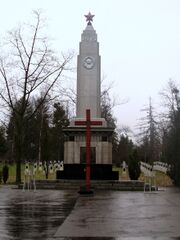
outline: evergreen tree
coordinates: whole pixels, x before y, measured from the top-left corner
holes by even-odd
[[[113,115],[112,110],[113,106],[111,102],[110,96],[109,96],[108,92],[104,92],[101,97],[101,117],[105,119],[107,122],[107,126],[109,127],[116,128],[116,120],[114,116]]]
[[[169,132],[168,141],[168,146],[167,155],[168,163],[169,161],[171,165],[171,169],[170,173],[171,177],[174,181],[175,184],[180,186],[180,108],[176,113],[174,117],[174,125]]]
[[[132,140],[131,140],[127,137],[129,136],[121,135],[118,146],[118,161],[121,165],[122,164],[124,160],[127,163],[125,164],[129,164],[129,156],[131,155],[133,148],[133,144]]]
[[[166,131],[164,131],[163,146],[163,156],[167,162],[171,165],[170,175],[176,185],[180,185],[180,97],[179,90],[175,83],[171,81],[168,84],[168,93],[164,94],[164,96],[166,100],[166,106],[168,106],[168,122]]]
[[[36,137],[36,141],[35,144],[37,147],[37,151],[36,158],[37,158],[39,162],[43,162],[47,161],[47,163],[50,159],[50,116],[50,112],[49,107],[50,101],[48,97],[47,96],[46,101],[43,102],[38,109],[35,114],[35,118],[34,135]],[[42,102],[42,98],[41,97],[37,99],[36,99],[34,104],[36,109],[37,104],[38,105]]]
[[[113,105],[110,98],[108,91],[104,91],[102,94],[101,99],[101,117],[105,119],[107,123],[107,126],[111,128],[116,128],[116,120],[114,116],[113,115],[112,111]],[[112,161],[113,163],[117,163],[118,162],[118,158],[117,154],[118,150],[118,137],[116,132],[114,131],[112,135]]]
[[[140,132],[138,135],[138,142],[140,143],[141,153],[142,154],[144,155],[143,160],[143,161],[148,162],[152,165],[154,161],[158,161],[159,159],[160,151],[161,153],[160,143],[159,130],[158,132],[159,127],[158,123],[156,120],[155,113],[154,109],[152,105],[151,98],[149,100],[149,106],[141,111],[145,111],[147,115],[143,118],[141,118],[141,122],[139,125]]]
[[[33,111],[33,105],[30,101],[25,111],[22,129],[22,147],[21,145],[22,151],[22,160],[27,160],[29,161],[35,158],[34,149],[35,144],[34,141],[35,138],[34,133],[34,127],[35,123],[33,117],[29,118]],[[7,129],[7,140],[9,148],[8,151],[8,159],[12,162],[16,156],[17,152],[16,145],[16,134],[17,136],[16,128],[17,120],[15,115],[15,111],[19,111],[21,103],[21,99],[20,101],[16,103],[14,111],[12,111],[10,117]]]
[[[35,159],[37,158],[37,149],[36,138],[37,138],[35,130],[36,123],[35,119],[35,115],[32,115],[32,114],[34,110],[33,102],[29,102],[29,103],[27,107],[24,119],[24,136],[22,148],[22,160],[31,162],[36,160]]]
[[[67,127],[69,124],[68,116],[67,115],[64,109],[64,107],[60,102],[56,102],[54,105],[53,117],[52,118],[51,137],[51,155],[52,159],[57,160],[63,160],[64,158],[64,137],[63,128]]]
[[[7,151],[8,149],[7,141],[5,135],[5,130],[3,126],[0,126],[0,157],[3,157]]]
[[[140,167],[140,161],[137,149],[134,149],[133,153],[130,156],[128,168],[129,172],[129,176],[131,180],[138,180],[139,177],[141,172]]]

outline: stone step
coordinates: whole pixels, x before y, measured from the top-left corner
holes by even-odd
[[[110,181],[92,180],[91,183],[91,187],[96,190],[110,190],[129,191],[144,191],[144,182],[140,181]],[[36,181],[36,189],[60,189],[58,190],[65,189],[77,189],[77,191],[80,187],[85,185],[85,181],[83,180],[40,180]],[[151,189],[151,187],[148,187],[150,186],[146,184],[146,189],[147,191]],[[20,187],[18,188],[23,188],[23,184],[22,184],[18,186]]]

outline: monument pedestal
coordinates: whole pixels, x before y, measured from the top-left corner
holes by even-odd
[[[112,134],[114,129],[112,128],[93,127],[91,130],[91,165],[90,163],[91,171],[91,179],[96,180],[118,180],[119,177],[117,172],[112,171],[112,142],[111,144]],[[65,136],[66,134],[66,139],[64,149],[64,171],[57,171],[57,179],[85,179],[86,172],[86,162],[85,155],[86,157],[85,140],[85,135],[86,127],[70,127],[64,130]]]
[[[91,169],[91,172],[90,177],[91,175],[91,180],[118,180],[119,178],[118,172],[114,171],[112,171],[112,165],[110,164],[92,164],[90,165]],[[69,179],[74,180],[72,179],[81,180],[85,179],[85,174],[86,176],[85,169],[85,164],[65,164],[64,167],[64,171],[57,171],[56,176],[57,179]]]

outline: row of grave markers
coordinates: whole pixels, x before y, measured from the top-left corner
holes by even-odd
[[[39,165],[36,161],[34,164],[30,164],[29,162],[25,163],[25,168],[24,170],[26,174],[29,169],[30,172],[31,170],[33,174],[36,174],[36,172],[43,172],[45,173],[48,169],[49,171],[49,173],[53,173],[57,171],[62,171],[64,170],[64,166],[63,161],[57,161],[59,162],[53,161],[55,162],[50,161],[47,165],[47,162],[41,163],[43,162],[39,162]]]
[[[36,190],[36,173],[39,172],[39,173],[42,172],[45,176],[47,172],[47,171],[51,174],[52,174],[57,171],[63,171],[64,169],[64,165],[63,161],[57,161],[59,162],[54,161],[54,162],[51,161],[47,164],[48,163],[44,162],[45,163],[39,162],[39,165],[36,161],[34,164],[30,164],[29,162],[25,163],[24,173],[23,190],[24,192],[26,188],[27,185],[27,190],[29,191],[31,187],[31,185],[35,192]]]

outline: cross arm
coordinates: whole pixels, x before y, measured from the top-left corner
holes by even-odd
[[[75,121],[75,125],[79,125],[77,126],[83,125],[87,125],[87,122],[85,121]]]

